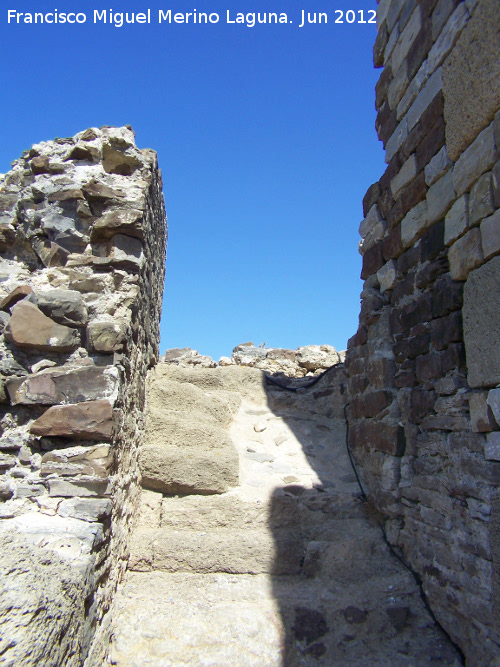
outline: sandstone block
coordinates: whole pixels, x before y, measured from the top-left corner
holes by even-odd
[[[465,232],[469,223],[469,195],[465,194],[456,200],[446,215],[445,220],[445,244],[450,245]]]
[[[30,425],[30,432],[37,436],[61,436],[94,440],[110,440],[113,432],[113,410],[108,400],[97,400],[72,405],[56,406],[51,407],[39,418]]]
[[[495,257],[481,267],[470,273],[464,289],[464,304],[463,308],[464,326],[464,339],[465,343],[469,386],[474,387],[493,387],[500,384],[500,296],[498,288],[500,281],[500,257]]]
[[[478,228],[473,228],[451,246],[448,257],[450,265],[450,271],[451,277],[455,280],[465,280],[471,271],[482,263],[484,257],[482,248],[481,233]]]
[[[495,255],[500,254],[500,208],[493,215],[486,218],[481,222],[481,231],[482,247],[485,259],[489,259]]]
[[[28,285],[22,285],[17,287],[5,297],[1,300],[0,305],[0,309],[6,311],[10,310],[17,302],[24,299],[32,293],[33,293],[33,289]]]
[[[500,17],[497,0],[482,0],[456,43],[455,47],[443,64],[443,84],[446,102],[445,109],[447,144],[451,159],[457,160],[461,152],[470,145],[480,131],[487,126],[500,106],[500,62],[498,58],[498,33],[500,29]],[[460,193],[467,191],[465,186]]]
[[[37,306],[25,300],[17,303],[12,310],[12,316],[7,325],[5,331],[6,338],[20,348],[33,349],[47,351],[67,352],[77,348],[80,344],[80,335],[76,330],[60,324],[43,314]]]

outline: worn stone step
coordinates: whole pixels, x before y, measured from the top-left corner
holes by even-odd
[[[300,573],[304,552],[304,548],[300,530],[278,529],[272,533],[263,529],[220,529],[207,532],[190,530],[165,530],[157,531],[147,529],[136,531],[132,539],[129,569],[138,571],[159,570],[171,572],[186,572],[209,573],[217,572],[258,574],[269,573],[287,575]]]
[[[123,586],[119,589],[115,602],[111,655],[112,663],[118,667],[181,667],[188,666],[247,667],[369,667],[441,665],[459,665],[454,654],[428,616],[409,573],[393,573],[392,577],[377,580],[378,588],[372,589],[370,584],[343,587],[341,591],[332,591],[324,583],[296,577],[271,577],[264,575],[198,574],[151,572],[147,573],[129,572]]]

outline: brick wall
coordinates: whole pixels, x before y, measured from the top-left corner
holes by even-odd
[[[423,579],[423,587],[439,620],[466,654],[469,665],[490,664],[499,651],[500,631],[498,620],[500,554],[498,543],[500,459],[500,259],[500,6],[497,0],[380,0],[378,15],[379,32],[374,49],[375,66],[383,68],[376,89],[376,129],[385,149],[387,168],[381,179],[367,190],[363,203],[365,217],[360,226],[363,287],[359,327],[348,347],[350,445],[374,501],[385,515],[388,535]]]

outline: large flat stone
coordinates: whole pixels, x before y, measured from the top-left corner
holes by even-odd
[[[78,331],[64,325],[58,324],[48,317],[35,305],[23,299],[12,308],[12,315],[5,329],[5,335],[8,340],[21,348],[49,351],[66,352],[77,348],[80,344],[80,335]]]
[[[464,289],[463,323],[468,375],[468,382],[471,387],[494,387],[500,383],[500,257],[496,257],[470,273]]]
[[[54,406],[49,408],[43,415],[32,423],[30,429],[31,433],[38,436],[59,436],[72,437],[93,440],[111,440],[113,428],[113,413],[111,405],[108,400],[98,400],[72,405]]]

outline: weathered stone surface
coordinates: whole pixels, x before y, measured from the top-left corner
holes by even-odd
[[[496,423],[500,426],[500,388],[496,388],[488,391],[487,403],[495,419]]]
[[[398,274],[397,271],[397,266],[395,261],[391,259],[380,269],[377,272],[377,277],[380,284],[380,288],[381,292],[385,291],[390,290],[395,286]]]
[[[114,209],[107,211],[99,218],[94,221],[91,236],[92,240],[110,239],[118,232],[143,240],[144,239],[143,216],[143,212],[138,210],[125,208],[123,209]]]
[[[481,222],[481,236],[483,253],[485,259],[489,259],[495,255],[500,254],[500,208],[493,215],[486,218]]]
[[[94,320],[87,326],[87,333],[90,344],[95,351],[107,353],[118,352],[123,349],[127,334],[127,326],[125,322],[113,321],[102,321]]]
[[[497,155],[495,140],[494,127],[492,123],[482,131],[473,142],[459,157],[453,169],[453,182],[456,193],[460,195],[468,191],[481,175],[490,169],[496,163]]]
[[[445,238],[444,238],[446,245],[449,245],[463,234],[467,229],[469,222],[469,195],[466,194],[457,199],[446,215],[445,222]]]
[[[429,225],[427,210],[427,201],[422,201],[411,210],[410,210],[401,223],[401,237],[402,243],[405,248],[409,247],[422,233]]]
[[[487,402],[487,392],[476,392],[469,395],[469,404],[472,430],[475,432],[490,432],[495,429],[495,420]]]
[[[443,83],[445,98],[445,109],[447,144],[451,159],[457,160],[461,152],[470,145],[477,135],[492,119],[500,104],[500,64],[498,58],[498,33],[500,29],[500,18],[496,0],[482,0],[459,38],[455,48],[448,57],[443,66]]]
[[[492,181],[492,174],[489,172],[479,178],[473,187],[470,194],[469,209],[470,225],[472,226],[476,224],[486,217],[492,214],[495,209],[493,200]]]
[[[69,517],[90,522],[102,521],[108,518],[111,513],[112,505],[110,499],[88,498],[70,498],[61,502],[58,508],[58,514],[63,517]]]
[[[31,424],[30,429],[31,433],[38,436],[61,436],[95,440],[110,440],[113,432],[113,413],[111,405],[108,400],[97,400],[73,405],[55,406],[51,407],[40,417]]]
[[[25,300],[17,303],[12,310],[12,315],[5,329],[5,337],[19,348],[34,349],[44,351],[58,351],[62,352],[74,350],[80,343],[79,333],[74,329],[58,324],[43,314],[37,306]]]
[[[443,86],[442,73],[442,69],[439,67],[429,79],[410,107],[406,116],[409,130],[411,130],[419,120],[435,98],[440,92]]]
[[[500,461],[500,432],[498,431],[487,434],[486,439],[486,443],[484,449],[484,453],[486,461]]]
[[[425,180],[427,185],[430,186],[434,183],[449,170],[453,163],[451,161],[449,157],[445,146],[443,146],[441,150],[437,153],[425,167]]]
[[[472,270],[482,264],[484,257],[482,247],[481,234],[479,228],[473,228],[455,242],[451,247],[449,251],[450,272],[451,276],[454,280],[465,280]]]
[[[500,384],[500,296],[498,288],[500,281],[500,257],[496,257],[471,273],[465,285],[463,313],[464,321],[464,338],[467,360],[468,380],[470,387],[491,387]]]
[[[44,370],[19,380],[12,380],[6,385],[12,405],[21,404],[27,405],[34,404],[52,405],[59,404],[74,403],[105,398],[112,402],[116,399],[119,379],[118,370],[114,367],[98,367],[92,366],[76,367],[69,365],[69,367],[59,367],[55,369]]]
[[[309,370],[326,369],[339,363],[339,357],[335,348],[329,345],[322,345],[320,346],[312,345],[303,347],[297,349],[296,356],[297,363],[301,366]]]
[[[15,288],[12,292],[2,299],[0,303],[0,309],[8,311],[19,301],[24,299],[33,292],[32,288],[28,285],[22,285]]]
[[[436,222],[444,217],[456,197],[453,182],[452,172],[449,171],[431,186],[427,193],[427,222],[429,226]]]
[[[84,326],[87,322],[88,316],[88,312],[83,300],[81,293],[75,290],[54,289],[35,293],[34,302],[43,313],[60,324],[79,327]]]

